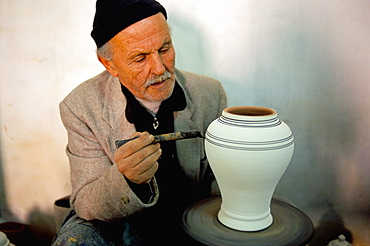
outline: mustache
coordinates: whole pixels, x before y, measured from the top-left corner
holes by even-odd
[[[148,79],[144,85],[144,87],[148,87],[153,84],[163,82],[163,81],[168,79],[172,77],[172,73],[170,73],[167,69],[162,75],[158,75],[151,77],[153,78]]]

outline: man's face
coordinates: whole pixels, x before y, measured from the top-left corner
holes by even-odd
[[[169,28],[164,16],[160,13],[142,20],[126,28],[109,41],[109,46],[113,55],[112,60],[103,62],[101,57],[99,59],[113,76],[118,77],[123,85],[136,97],[150,101],[162,101],[168,98],[172,93],[175,82],[174,74],[175,68],[175,51],[173,46]]]

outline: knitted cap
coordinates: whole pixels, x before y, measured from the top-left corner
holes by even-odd
[[[96,11],[93,24],[93,28],[91,35],[95,42],[98,48],[102,46],[117,34],[127,27],[141,20],[154,15],[161,12],[167,20],[167,14],[165,8],[161,4],[156,1],[152,0],[97,0],[96,5]]]

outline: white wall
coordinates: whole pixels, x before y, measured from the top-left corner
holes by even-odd
[[[278,186],[276,194],[285,196],[310,215],[313,207],[322,214],[334,206],[336,211],[369,215],[370,197],[370,96],[369,70],[370,66],[370,2],[366,0],[349,1],[293,0],[228,1],[224,0],[185,0],[181,1],[161,0],[162,4],[167,8],[176,46],[178,67],[217,78],[223,83],[229,98],[229,105],[258,105],[275,108],[282,119],[292,128],[296,141],[296,150],[290,166]],[[49,1],[45,0],[21,1],[2,0],[0,4],[0,53],[2,57],[0,72],[1,161],[0,165],[1,217],[10,220],[16,220],[45,229],[40,234],[53,226],[52,207],[54,200],[70,193],[68,161],[64,153],[66,134],[59,117],[58,104],[76,85],[104,70],[95,57],[95,46],[90,35],[95,6],[95,0],[76,1],[68,0]]]

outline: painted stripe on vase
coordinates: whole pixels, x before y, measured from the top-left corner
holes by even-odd
[[[261,141],[257,142],[247,141],[240,141],[228,139],[217,137],[213,135],[207,131],[205,137],[207,142],[216,146],[218,146],[224,148],[237,150],[248,151],[261,151],[276,150],[286,148],[294,144],[294,138],[292,134],[289,136],[285,138],[269,141]]]
[[[254,121],[252,120],[245,120],[247,119],[240,120],[229,118],[224,116],[220,116],[217,120],[222,124],[237,127],[274,127],[278,126],[283,122],[277,117],[275,117],[271,119],[262,120],[259,118],[260,119]]]

